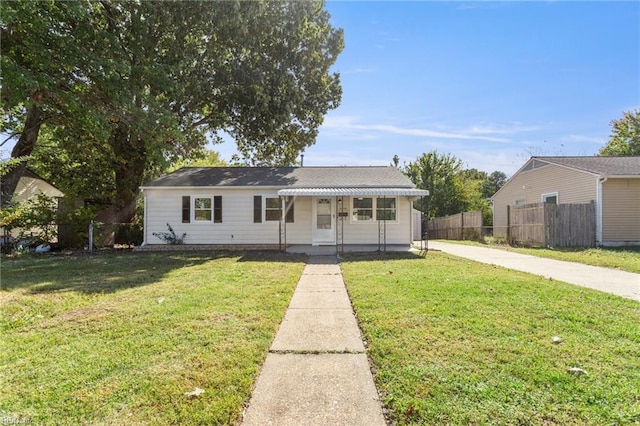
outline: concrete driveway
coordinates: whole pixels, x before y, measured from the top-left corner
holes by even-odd
[[[457,256],[484,263],[500,266],[511,269],[530,273],[580,286],[586,287],[640,301],[640,274],[632,273],[618,270],[544,258],[516,253],[503,250],[436,241],[429,241],[429,249],[442,251]]]

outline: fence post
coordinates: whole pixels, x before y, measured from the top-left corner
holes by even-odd
[[[507,204],[507,225],[506,234],[507,244],[511,246],[511,206]]]
[[[461,240],[465,240],[465,220],[464,222],[465,213],[463,212],[461,212],[461,226],[462,230],[461,234]]]
[[[93,243],[93,235],[94,223],[92,219],[89,225],[89,234],[88,249],[89,253],[92,253]]]

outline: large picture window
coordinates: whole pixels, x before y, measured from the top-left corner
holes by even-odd
[[[352,222],[369,222],[377,220],[396,221],[397,219],[397,198],[378,198],[361,197],[352,199]]]

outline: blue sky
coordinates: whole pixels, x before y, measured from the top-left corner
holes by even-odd
[[[305,152],[304,165],[387,165],[395,154],[407,163],[432,150],[455,155],[468,167],[488,171],[500,170],[511,176],[530,155],[593,155],[608,141],[611,120],[621,118],[623,111],[640,107],[640,2],[442,2],[328,1],[327,6],[333,26],[344,28],[345,48],[334,67],[341,75],[343,94],[341,106],[327,115],[316,143]],[[226,159],[234,152],[232,143],[215,146]]]

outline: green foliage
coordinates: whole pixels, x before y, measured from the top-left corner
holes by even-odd
[[[439,217],[464,211],[466,207],[464,189],[460,176],[462,169],[462,162],[451,154],[440,154],[436,151],[432,151],[417,158],[416,162],[411,162],[406,166],[404,171],[418,188],[429,190],[430,194],[428,202],[428,214],[429,218]],[[417,202],[419,210],[423,210],[422,199]]]
[[[69,235],[65,235],[66,239],[64,242],[65,246],[80,248],[87,245],[89,234],[89,225],[96,217],[98,210],[95,206],[89,206],[81,205],[78,207],[72,208],[60,214],[60,223],[68,225],[71,231]],[[70,200],[65,200],[65,205],[70,206],[78,205],[78,203]]]
[[[604,147],[599,151],[599,155],[606,156],[636,156],[640,155],[640,109],[625,112],[622,118],[611,121],[612,131],[610,139]]]
[[[481,210],[483,217],[484,226],[490,226],[493,220],[492,207],[489,197],[506,182],[506,175],[500,171],[495,171],[489,175],[485,172],[474,169],[462,169],[462,161],[450,154],[439,154],[437,150],[421,155],[417,160],[406,165],[403,170],[415,184],[418,188],[430,190],[430,195],[428,203],[428,218],[440,217],[467,211]],[[421,200],[416,203],[418,209],[423,209]]]
[[[20,231],[18,239],[28,238],[37,243],[47,243],[53,241],[57,236],[57,226],[58,214],[57,201],[51,197],[41,193],[33,198],[22,204],[13,202],[8,204],[7,207],[0,210],[0,225],[8,231],[19,229]]]
[[[4,177],[7,173],[15,167],[22,163],[27,161],[30,158],[28,157],[20,157],[4,159],[0,159],[0,177]]]
[[[179,238],[169,223],[167,223],[168,232],[155,232],[151,234],[158,238],[167,244],[174,245],[180,245],[184,244],[184,238],[186,237],[186,233],[184,233]]]
[[[253,1],[249,2],[167,1],[161,4],[145,1],[58,2],[58,1],[6,2],[0,10],[2,32],[3,106],[4,116],[2,131],[26,135],[25,121],[29,111],[34,122],[49,134],[47,146],[37,147],[38,132],[18,141],[15,151],[29,155],[36,148],[35,169],[60,186],[60,190],[82,197],[93,187],[94,197],[123,208],[133,203],[143,181],[163,173],[176,160],[193,158],[208,142],[221,140],[217,132],[227,132],[237,143],[241,161],[250,164],[293,165],[301,150],[313,144],[325,113],[339,105],[341,94],[339,75],[329,71],[343,47],[343,31],[332,27],[322,1]]]
[[[219,153],[213,150],[203,149],[204,150],[199,150],[190,158],[177,160],[166,172],[171,172],[177,170],[183,167],[220,167],[227,166],[226,162],[220,158]]]

